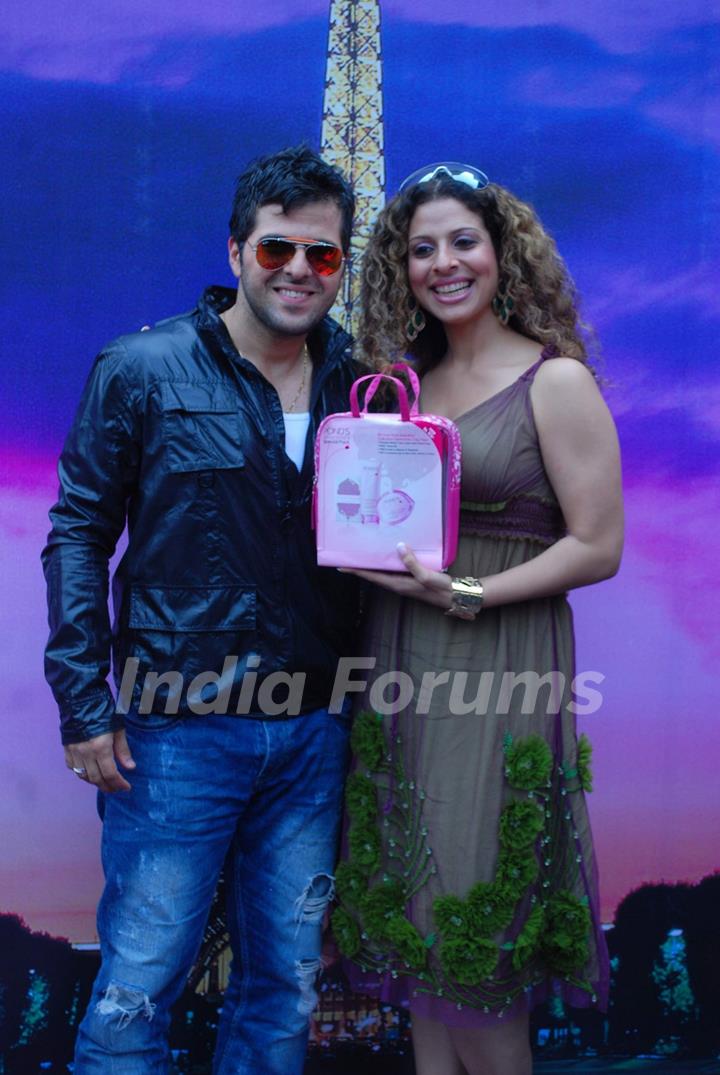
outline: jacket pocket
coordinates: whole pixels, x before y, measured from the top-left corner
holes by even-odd
[[[137,660],[132,689],[132,703],[143,715],[148,712],[170,714],[187,712],[188,692],[196,676],[209,673],[215,679],[215,686],[208,684],[202,689],[212,692],[222,680],[223,689],[235,690],[244,668],[243,657],[256,649],[258,643],[256,630],[256,589],[243,585],[205,586],[154,586],[141,584],[132,584],[129,592],[128,629],[123,642],[127,649],[118,667],[125,667],[126,656]],[[201,693],[202,700],[213,700]]]
[[[169,471],[174,473],[218,469],[238,468],[244,466],[244,457],[240,444],[240,424],[237,404],[225,386],[218,382],[186,382],[164,381],[161,385],[162,435]]]
[[[133,630],[180,633],[233,632],[241,630],[254,630],[256,623],[256,588],[242,585],[206,586],[147,586],[134,583],[131,587],[128,627]]]

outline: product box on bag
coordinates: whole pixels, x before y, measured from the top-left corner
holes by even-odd
[[[398,378],[384,374],[362,376],[351,386],[350,411],[327,416],[318,429],[315,446],[315,478],[313,511],[319,565],[406,571],[396,549],[401,540],[411,547],[424,567],[441,570],[454,560],[457,548],[460,493],[461,447],[459,433],[453,422],[444,417],[418,413],[419,382],[412,368],[402,365],[413,387],[414,401],[410,407],[405,386]],[[399,413],[368,413],[368,404],[383,379],[394,382],[398,393]],[[362,410],[358,401],[358,388],[370,380]]]

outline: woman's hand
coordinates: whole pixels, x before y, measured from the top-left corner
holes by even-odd
[[[451,577],[444,573],[427,569],[420,564],[411,548],[400,542],[397,546],[398,556],[411,574],[380,571],[353,569],[338,569],[346,573],[350,573],[405,597],[416,598],[446,610],[451,607]]]

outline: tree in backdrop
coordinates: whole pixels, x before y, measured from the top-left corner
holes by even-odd
[[[720,873],[716,873],[705,878],[692,889],[688,906],[688,916],[683,928],[686,947],[686,959],[690,985],[699,1011],[693,1034],[693,1051],[700,1056],[717,1055],[720,1050]]]
[[[720,1021],[718,1017],[718,998],[720,991],[720,874],[714,873],[697,884],[647,884],[631,892],[618,906],[614,928],[609,935],[614,977],[611,999],[609,1044],[613,1049],[634,1053],[652,1050],[708,1056],[715,1054],[720,1046]]]
[[[4,1072],[23,1074],[38,1070],[40,1063],[67,1062],[72,1058],[74,1039],[78,1024],[88,1000],[96,967],[96,961],[73,949],[68,941],[42,933],[32,932],[19,916],[4,913],[0,917],[0,1003],[2,1010],[0,1021],[0,1052],[5,1064]]]

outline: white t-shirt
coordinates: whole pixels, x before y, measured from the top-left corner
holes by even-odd
[[[285,450],[287,455],[295,464],[298,470],[301,470],[304,458],[307,433],[310,423],[310,412],[298,413],[284,412],[283,416],[285,428]]]

